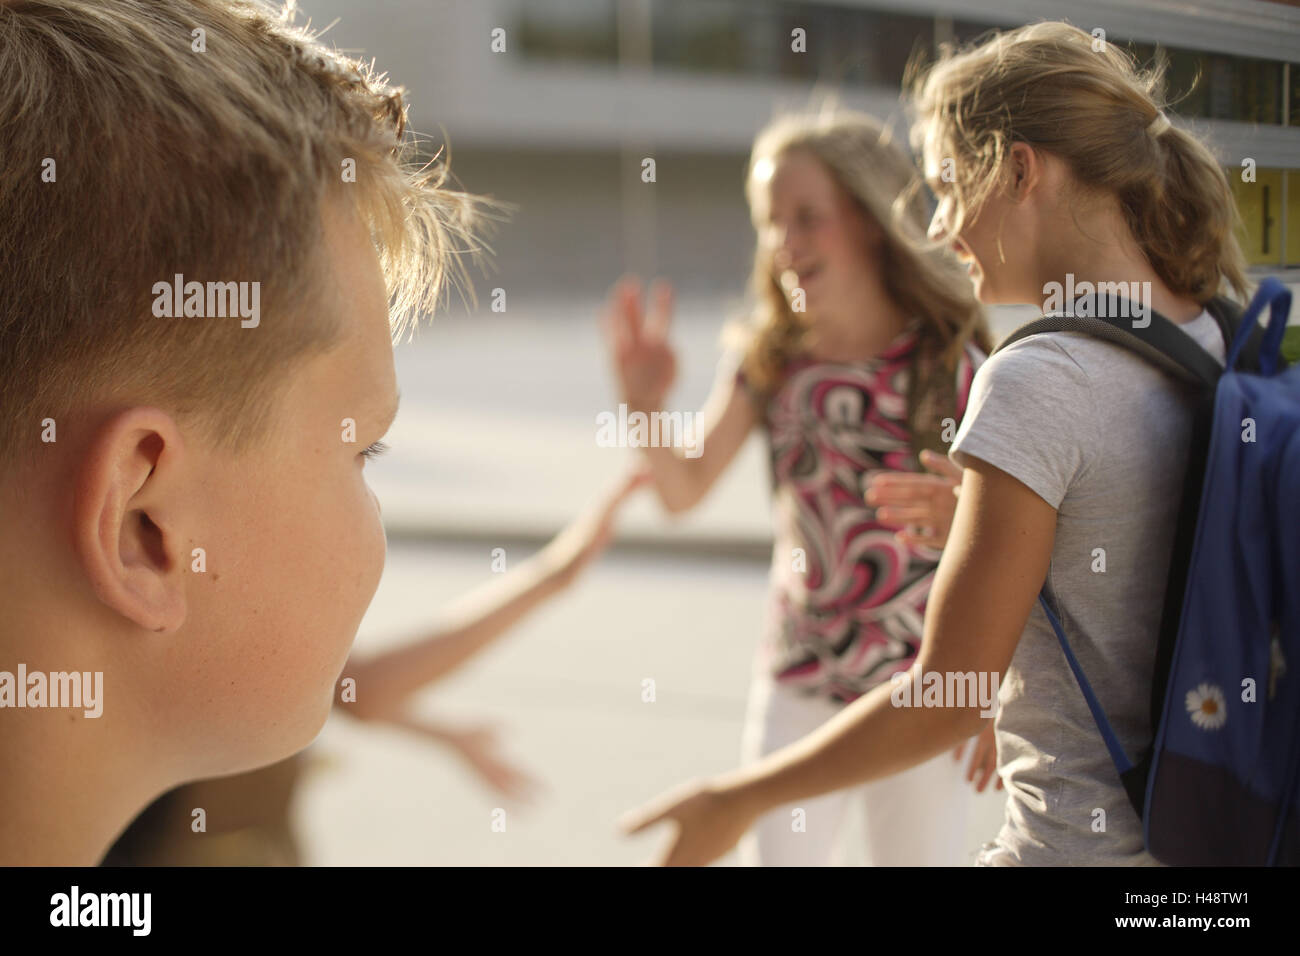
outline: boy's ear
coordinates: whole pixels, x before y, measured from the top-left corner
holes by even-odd
[[[136,407],[115,414],[97,429],[76,475],[74,510],[74,542],[79,564],[99,599],[112,610],[141,627],[154,632],[171,632],[182,626],[186,616],[185,581],[176,503],[184,498],[178,480],[184,453],[179,431],[171,417],[157,408]]]

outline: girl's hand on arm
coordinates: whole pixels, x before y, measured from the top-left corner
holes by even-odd
[[[956,509],[956,498],[960,488],[962,469],[943,455],[925,449],[920,455],[920,462],[931,474],[891,471],[880,471],[871,473],[865,496],[866,504],[877,507],[876,517],[880,522],[901,528],[895,537],[907,546],[942,550],[947,539]]]
[[[985,706],[978,701],[940,707],[894,706],[904,687],[884,684],[865,694],[807,737],[729,774],[686,787],[625,817],[623,825],[634,833],[660,821],[674,820],[678,828],[660,860],[666,864],[710,862],[725,853],[762,814],[774,808],[899,772],[951,748],[981,730]],[[1002,675],[1009,664],[1050,564],[1057,512],[1024,484],[985,462],[970,457],[949,545],[943,553],[928,603],[921,654],[908,672],[911,701],[922,700],[922,675],[975,672]]]

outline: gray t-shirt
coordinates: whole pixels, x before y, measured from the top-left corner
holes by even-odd
[[[1190,414],[1187,393],[1174,379],[1116,345],[1078,333],[1047,333],[1023,339],[990,358],[976,374],[968,409],[950,454],[962,466],[973,455],[1020,480],[1059,512],[1048,581],[1065,633],[1126,753],[1134,760],[1151,740],[1149,701],[1159,623],[1189,444]],[[1042,609],[1036,603],[1001,684],[995,728],[999,766],[1008,793],[1004,826],[976,861],[983,865],[1159,865],[1144,849],[1140,822],[1128,801],[1093,718]],[[1205,312],[1181,328],[1222,363],[1226,354],[1215,319]]]

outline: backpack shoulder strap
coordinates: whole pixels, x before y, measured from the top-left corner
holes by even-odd
[[[1070,331],[1083,333],[1112,342],[1128,350],[1184,382],[1212,390],[1223,370],[1216,359],[1202,348],[1174,323],[1159,313],[1151,311],[1146,325],[1137,326],[1132,318],[1105,316],[1104,301],[1094,296],[1090,315],[1079,315],[1078,303],[1074,314],[1055,313],[1025,324],[1012,333],[995,349],[995,353],[1024,338],[1044,332]]]
[[[1148,325],[1135,327],[1131,318],[1055,314],[1027,323],[1002,342],[996,351],[1030,335],[1052,331],[1072,331],[1086,333],[1115,343],[1194,387],[1188,456],[1157,638],[1150,701],[1150,718],[1153,735],[1163,716],[1169,674],[1181,618],[1182,603],[1194,541],[1209,442],[1215,386],[1224,370],[1218,361],[1168,318],[1152,310]],[[1133,761],[1124,754],[1067,643],[1063,632],[1043,594],[1039,597],[1106,744],[1126,792],[1139,817],[1145,819],[1145,791],[1154,752],[1154,739]],[[1225,354],[1229,351],[1241,313],[1225,300],[1208,308],[1225,337]],[[1097,314],[1102,303],[1094,298],[1090,311]]]
[[[1225,343],[1225,354],[1230,351],[1242,318],[1243,310],[1238,304],[1224,297],[1216,297],[1207,304],[1207,309],[1218,324]],[[1236,366],[1243,371],[1260,372],[1260,352],[1264,337],[1265,329],[1262,324],[1256,326],[1249,336]],[[1287,364],[1285,359],[1279,356],[1278,363],[1280,368],[1285,368]]]

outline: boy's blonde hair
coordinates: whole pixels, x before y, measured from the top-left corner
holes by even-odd
[[[907,414],[914,450],[945,447],[939,439],[942,418],[955,414],[955,368],[966,344],[972,341],[987,353],[991,345],[983,313],[967,278],[953,259],[924,239],[928,218],[913,162],[880,122],[866,114],[838,106],[832,98],[820,107],[779,115],[760,131],[753,146],[746,177],[746,191],[752,213],[762,207],[755,172],[760,163],[774,163],[789,152],[804,151],[816,158],[853,200],[859,213],[878,224],[884,236],[879,267],[891,298],[917,321],[917,346],[912,355]],[[734,327],[728,338],[745,343],[743,366],[748,382],[764,395],[778,387],[787,364],[807,347],[807,326],[792,311],[773,266],[773,250],[758,242],[749,286],[758,306],[747,326]],[[764,224],[754,221],[760,233]]]
[[[457,251],[479,252],[474,233],[482,200],[444,186],[450,174],[444,161],[413,167],[402,94],[362,64],[325,48],[293,23],[292,4],[278,11],[248,0],[0,0],[0,403],[0,454],[11,464],[20,450],[38,447],[42,419],[68,415],[88,400],[159,404],[199,425],[222,446],[236,451],[268,433],[268,408],[289,362],[329,348],[341,331],[322,308],[332,289],[322,259],[321,212],[326,203],[344,198],[370,228],[391,294],[395,335],[438,300],[447,278],[464,278]],[[260,281],[262,319],[257,328],[243,328],[238,318],[158,318],[152,313],[153,287],[179,273],[188,281]],[[344,163],[355,162],[355,182],[345,181]]]
[[[939,185],[952,193],[956,209],[949,231],[955,234],[997,186],[1011,144],[1023,142],[1064,159],[1082,189],[1116,195],[1131,232],[1156,272],[1173,293],[1204,303],[1219,293],[1224,280],[1240,296],[1246,296],[1245,262],[1236,234],[1240,219],[1224,173],[1208,149],[1192,135],[1168,123],[1163,116],[1164,62],[1142,71],[1128,52],[1064,22],[1042,22],[1006,32],[995,32],[962,50],[947,44],[937,62],[927,67],[913,66],[909,80],[918,114],[912,135],[918,144],[931,134],[938,156],[953,159],[954,183]]]

